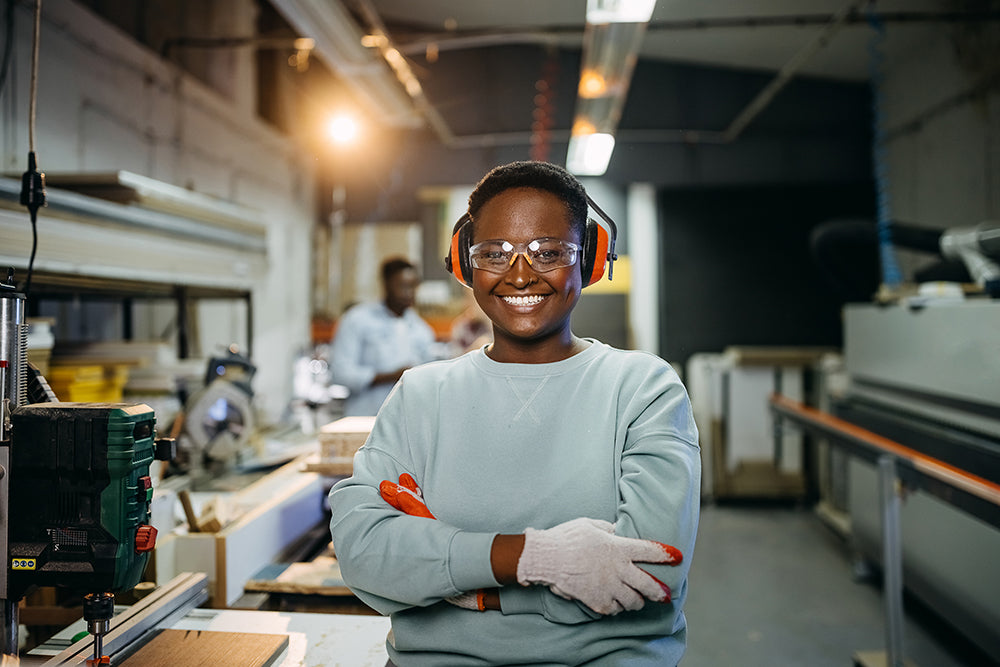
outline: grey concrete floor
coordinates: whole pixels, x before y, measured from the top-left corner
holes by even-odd
[[[851,667],[855,652],[885,650],[884,610],[879,579],[856,579],[853,574],[852,555],[846,542],[809,508],[777,506],[735,506],[704,504],[689,581],[690,589],[685,609],[688,622],[688,650],[681,667],[773,667],[778,666]],[[904,657],[917,667],[979,667],[999,665],[939,622],[932,612],[907,596],[905,600]]]

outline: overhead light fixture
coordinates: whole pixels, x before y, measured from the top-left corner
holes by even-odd
[[[656,0],[588,0],[586,19],[588,23],[598,24],[605,23],[648,23],[651,18]]]
[[[574,135],[570,137],[567,160],[567,169],[572,173],[584,176],[600,176],[606,172],[614,148],[615,140],[612,134],[604,133],[592,133],[590,134]]]
[[[352,116],[345,114],[339,114],[328,119],[326,128],[328,136],[335,144],[346,145],[352,143],[357,139],[359,132],[359,128],[356,121]]]
[[[580,175],[600,175],[605,172],[614,148],[614,136],[625,100],[640,46],[655,5],[655,0],[588,0],[577,100],[567,159],[567,170]]]

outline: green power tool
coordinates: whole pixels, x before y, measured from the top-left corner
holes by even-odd
[[[153,492],[148,468],[156,455],[155,414],[148,406],[113,403],[55,403],[23,404],[10,414],[12,437],[11,455],[9,543],[10,589],[16,599],[33,586],[57,586],[86,591],[119,592],[131,590],[140,581],[157,533],[150,523],[150,504]]]

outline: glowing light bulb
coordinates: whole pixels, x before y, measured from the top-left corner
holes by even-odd
[[[356,138],[359,132],[357,124],[352,117],[345,115],[338,115],[330,119],[327,124],[327,135],[335,142],[341,144],[345,144],[353,142]]]

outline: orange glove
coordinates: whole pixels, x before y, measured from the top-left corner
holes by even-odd
[[[379,486],[380,495],[388,504],[408,515],[436,519],[426,506],[422,497],[422,492],[413,477],[407,473],[401,473],[398,484],[384,479]],[[453,596],[444,600],[454,605],[476,611],[482,611],[486,610],[484,596],[486,592],[482,589]]]
[[[379,486],[380,495],[391,506],[409,515],[433,519],[437,518],[427,509],[422,497],[422,492],[412,476],[407,473],[401,473],[398,484],[384,479]]]

